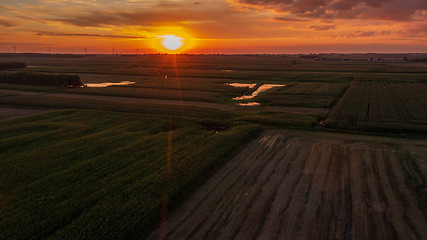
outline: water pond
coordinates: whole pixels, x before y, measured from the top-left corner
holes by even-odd
[[[136,82],[127,81],[124,81],[120,82],[112,82],[96,83],[88,83],[84,84],[88,87],[93,88],[99,88],[111,86],[117,86],[130,85],[135,83]]]
[[[226,85],[232,86],[235,87],[246,87],[251,88],[255,87],[256,84],[252,84],[240,83],[227,83]]]
[[[245,95],[238,97],[233,98],[233,100],[239,101],[252,99],[257,96],[261,93],[276,87],[283,87],[287,85],[271,84],[263,84],[250,95]],[[228,83],[227,85],[233,86],[236,87],[246,87],[253,88],[256,84],[233,83]],[[242,106],[256,106],[260,105],[260,103],[254,102],[238,102],[235,104]]]

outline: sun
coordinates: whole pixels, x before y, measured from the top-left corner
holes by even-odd
[[[147,37],[147,42],[152,49],[159,53],[174,54],[180,54],[187,51],[195,46],[197,39],[192,36],[189,31],[178,27],[166,27],[168,28],[158,30],[152,33],[153,36]]]
[[[175,36],[176,35],[164,35],[160,37],[163,38],[162,45],[166,48],[172,51],[174,51],[178,49],[183,45],[182,40],[183,38]]]

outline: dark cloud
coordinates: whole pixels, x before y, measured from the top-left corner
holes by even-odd
[[[318,31],[332,30],[336,28],[335,27],[334,25],[313,25],[308,28]]]
[[[12,22],[8,20],[4,19],[0,19],[0,26],[11,27],[15,26],[17,25]]]
[[[146,37],[132,36],[125,36],[113,35],[95,34],[77,33],[61,33],[43,32],[39,32],[35,35],[42,36],[58,36],[77,37],[91,37],[108,38],[112,38],[131,39],[139,39],[144,38]]]
[[[370,30],[368,31],[358,31],[354,33],[350,34],[347,35],[347,38],[352,38],[365,37],[369,37],[381,35],[389,35],[393,33],[390,31],[386,31]]]
[[[275,17],[274,20],[285,22],[305,22],[309,20],[295,18],[289,17]]]
[[[280,12],[284,12],[291,13],[297,16],[304,17],[329,19],[333,18],[348,19],[355,18],[374,19],[397,20],[411,20],[415,13],[422,10],[427,10],[427,0],[337,0],[339,1],[333,0],[234,0],[236,3],[251,7],[259,8],[270,9]]]
[[[408,27],[407,31],[406,32],[413,35],[417,35],[426,36],[427,34],[427,23],[423,23],[425,24],[421,24],[414,26]]]
[[[47,20],[62,22],[82,27],[97,27],[109,25],[122,26],[151,26],[172,24],[175,25],[181,23],[186,23],[204,21],[210,21],[213,19],[218,18],[223,20],[228,18],[227,13],[214,11],[210,12],[202,11],[197,12],[185,9],[178,9],[180,10],[165,8],[167,9],[151,10],[149,11],[145,9],[130,11],[92,11],[82,14],[78,14],[66,16],[59,18],[51,18]]]

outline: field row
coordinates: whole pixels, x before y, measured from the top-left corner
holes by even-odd
[[[348,90],[329,114],[325,122],[326,126],[336,128],[387,131],[387,129],[394,131],[401,131],[416,132],[418,128],[422,132],[426,132],[427,128],[425,126],[427,122],[427,94],[427,85],[422,83],[399,83],[380,81],[352,81]]]
[[[427,169],[425,164],[427,148],[412,148],[402,145],[398,151],[389,144],[352,139],[338,135],[318,136],[281,132],[268,131],[251,143],[229,162],[205,185],[152,234],[151,239],[316,239],[345,239],[385,240],[394,239],[423,239],[427,238],[426,221],[426,194],[425,189]]]
[[[0,239],[38,239],[42,238],[73,239],[85,238],[96,239],[104,238],[122,239],[141,237],[151,226],[159,221],[162,211],[180,202],[183,194],[197,186],[197,182],[204,179],[204,173],[220,166],[225,158],[236,148],[258,131],[255,125],[237,125],[211,121],[151,117],[146,115],[82,110],[69,110],[50,113],[3,123],[0,129]]]

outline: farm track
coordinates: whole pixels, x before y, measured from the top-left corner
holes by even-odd
[[[418,202],[423,200],[416,189],[426,188],[426,173],[423,167],[427,158],[427,149],[410,146],[400,146],[396,148],[382,143],[336,137],[323,137],[267,130],[257,139],[246,146],[182,206],[177,209],[148,239],[347,239],[427,239],[426,220],[425,211]]]
[[[26,91],[14,90],[6,90],[0,89],[0,97],[3,95],[7,96],[14,95],[37,95],[49,97],[57,97],[67,99],[79,99],[101,101],[106,101],[120,103],[150,104],[169,105],[186,106],[190,106],[206,108],[210,108],[222,110],[227,110],[248,109],[250,108],[223,104],[209,102],[191,101],[170,100],[158,99],[127,97],[106,96],[96,95],[77,94],[61,93],[47,93]],[[253,110],[270,111],[279,111],[300,113],[317,114],[324,115],[328,112],[328,108],[315,108],[293,107],[266,107],[258,108],[258,107]]]

